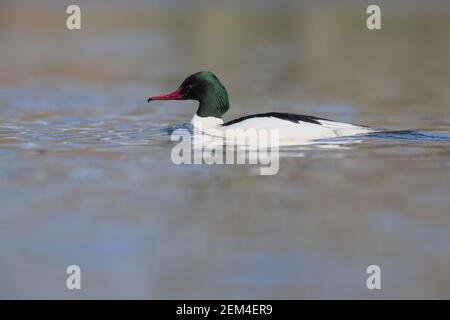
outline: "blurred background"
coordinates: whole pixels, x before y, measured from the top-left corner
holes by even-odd
[[[450,161],[449,131],[450,79],[450,3],[446,1],[131,1],[0,1],[0,298],[179,298],[450,298]],[[422,135],[375,138],[334,148],[299,147],[284,153],[277,176],[261,177],[257,166],[177,166],[171,163],[169,126],[188,122],[196,110],[194,102],[166,102],[147,104],[148,96],[173,91],[187,75],[202,70],[212,70],[228,89],[231,105],[226,120],[246,114],[271,111],[294,112],[385,128],[420,130]],[[82,267],[82,290],[67,291],[65,270],[72,263]],[[372,263],[381,266],[382,290],[366,289],[366,267]],[[382,30],[371,31],[366,28],[366,9],[371,3],[380,5]],[[73,3],[81,7],[81,30],[66,29],[66,8]]]

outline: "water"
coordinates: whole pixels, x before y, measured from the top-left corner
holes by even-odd
[[[27,11],[12,3],[2,4],[0,78],[0,298],[450,298],[450,195],[450,82],[448,10],[403,11],[393,8],[380,32],[367,32],[359,13],[366,11],[360,4],[349,4],[348,10],[329,5],[288,6],[275,11],[259,7],[255,10],[212,5],[172,8],[116,5],[105,11],[98,2],[96,6],[81,1],[84,23],[82,32],[65,31],[58,5]],[[174,165],[169,158],[173,145],[169,133],[189,121],[196,109],[193,102],[146,103],[148,96],[171,91],[190,73],[201,70],[213,70],[228,88],[232,105],[226,120],[257,112],[278,111],[302,113],[394,130],[389,132],[282,149],[278,175],[261,176],[257,165]],[[82,271],[82,291],[69,291],[65,287],[67,265],[78,264]],[[375,263],[382,269],[382,291],[366,290],[366,268]]]

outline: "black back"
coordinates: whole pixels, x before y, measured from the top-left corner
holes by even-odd
[[[321,125],[321,123],[317,120],[321,120],[332,121],[327,119],[310,116],[289,113],[271,112],[267,113],[263,113],[246,116],[236,119],[230,121],[223,124],[222,126],[227,126],[231,125],[253,118],[269,117],[273,117],[292,122],[294,123],[305,122]]]

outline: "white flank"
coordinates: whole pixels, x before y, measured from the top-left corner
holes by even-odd
[[[345,123],[326,120],[317,120],[320,124],[300,121],[296,123],[286,120],[273,117],[257,117],[244,120],[228,126],[220,126],[224,123],[221,119],[213,117],[207,117],[203,118],[195,115],[191,122],[195,128],[203,133],[218,136],[227,137],[227,129],[235,132],[241,130],[245,131],[249,130],[264,131],[277,130],[279,135],[279,145],[293,145],[302,144],[316,140],[323,139],[359,135],[374,132],[374,130],[368,127],[361,126]]]

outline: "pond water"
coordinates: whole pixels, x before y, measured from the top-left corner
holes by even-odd
[[[450,72],[449,11],[432,8],[405,11],[385,4],[382,31],[368,31],[365,27],[365,7],[352,1],[346,8],[323,4],[301,6],[287,3],[282,7],[221,6],[212,4],[172,6],[121,5],[117,3],[105,10],[101,2],[82,2],[82,31],[65,30],[65,6],[53,3],[27,11],[29,2],[0,4],[0,249],[0,298],[434,298],[450,298]],[[188,122],[195,112],[195,102],[145,102],[149,96],[174,90],[187,75],[200,70],[213,70],[227,87],[232,105],[225,120],[248,114],[272,111],[294,112],[399,131],[346,139],[332,148],[321,145],[292,147],[282,150],[278,173],[272,176],[261,176],[257,165],[174,165],[171,160],[170,128]],[[68,291],[65,286],[67,265],[78,264],[82,271],[82,290]],[[379,264],[382,274],[382,290],[366,289],[366,266]]]

